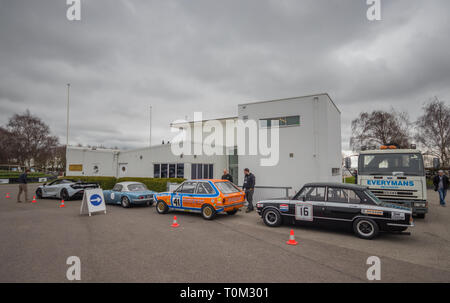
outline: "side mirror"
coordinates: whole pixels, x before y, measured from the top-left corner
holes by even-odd
[[[433,168],[437,170],[438,169],[440,168],[440,159],[438,158],[433,158]]]

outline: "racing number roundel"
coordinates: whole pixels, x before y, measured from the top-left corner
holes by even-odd
[[[296,204],[295,211],[295,216],[296,220],[307,221],[313,221],[313,205],[308,203],[298,203],[300,204]]]

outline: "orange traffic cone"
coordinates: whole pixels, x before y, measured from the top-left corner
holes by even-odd
[[[59,207],[62,208],[64,208],[65,207],[64,200],[61,200],[61,203]]]
[[[10,198],[10,193],[7,193],[6,195],[6,199],[10,199],[11,197]]]
[[[286,242],[286,244],[291,245],[297,245],[298,243],[295,239],[294,232],[292,229],[290,232],[289,241]]]
[[[37,203],[36,198],[36,196],[33,196],[32,204],[33,203]]]
[[[171,226],[172,227],[179,227],[179,224],[177,222],[177,218],[178,217],[174,216],[173,223]]]

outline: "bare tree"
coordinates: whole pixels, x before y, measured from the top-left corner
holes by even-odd
[[[13,162],[14,160],[11,145],[11,141],[12,137],[10,133],[6,128],[0,127],[0,164],[8,164]]]
[[[436,97],[436,98],[423,106],[423,115],[419,117],[416,123],[417,133],[415,137],[417,141],[421,144],[422,148],[426,149],[428,153],[436,157],[439,157],[443,165],[450,165],[450,107]]]
[[[373,111],[372,113],[362,112],[357,119],[352,121],[352,135],[350,141],[350,145],[353,150],[358,150],[363,146],[390,144],[394,144],[401,148],[407,148],[409,145],[410,132],[409,131],[411,125],[407,114],[403,112],[397,112],[392,108],[390,112],[380,111]]]
[[[14,156],[21,165],[31,166],[31,160],[40,163],[49,155],[49,150],[56,147],[58,144],[58,138],[50,135],[49,127],[39,118],[30,114],[28,109],[24,114],[17,114],[12,117],[7,125],[7,128],[12,137],[11,143],[11,147],[14,152]]]

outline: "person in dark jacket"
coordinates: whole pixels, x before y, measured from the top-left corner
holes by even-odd
[[[233,179],[231,175],[229,174],[227,169],[224,169],[223,173],[224,173],[221,179],[223,180],[227,180],[231,182],[233,182]]]
[[[25,198],[25,202],[30,202],[28,201],[27,184],[27,174],[29,173],[29,169],[26,169],[25,172],[20,175],[18,179],[19,187],[19,192],[17,198],[17,202],[19,203],[23,202],[20,199],[20,198],[23,191]]]
[[[248,207],[246,211],[246,213],[250,212],[254,210],[253,203],[253,198],[255,183],[255,176],[251,173],[250,172],[248,168],[244,168],[244,181],[243,188],[245,192],[245,197],[248,203]]]
[[[446,198],[447,191],[449,187],[449,178],[444,173],[444,171],[440,170],[433,180],[434,188],[439,194],[440,201],[440,205],[444,207],[446,206],[445,198]]]

